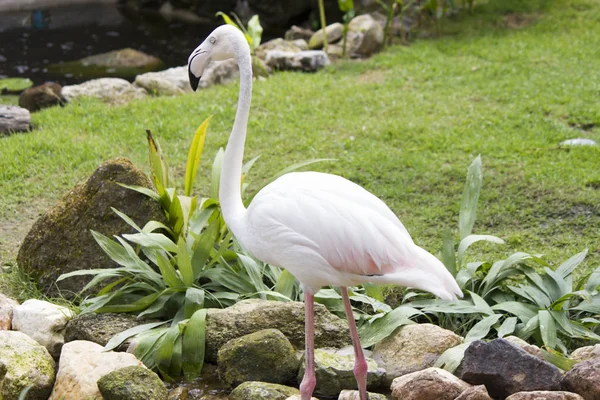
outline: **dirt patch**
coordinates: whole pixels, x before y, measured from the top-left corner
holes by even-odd
[[[526,14],[513,13],[502,16],[502,25],[509,29],[522,29],[532,24],[539,18],[539,14]]]
[[[376,69],[375,70],[371,70],[360,74],[357,79],[357,83],[364,84],[381,84],[385,82],[386,74],[386,70]]]
[[[590,131],[596,127],[598,126],[598,124],[593,122],[569,122],[569,126],[573,128],[578,129],[584,131]]]

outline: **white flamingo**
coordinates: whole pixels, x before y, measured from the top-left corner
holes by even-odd
[[[298,279],[304,292],[305,312],[305,351],[306,371],[300,386],[301,400],[309,400],[316,384],[314,368],[314,295],[321,287],[331,285],[340,287],[355,352],[354,374],[356,378],[361,400],[367,400],[366,384],[367,366],[360,343],[346,287],[368,282],[408,286],[428,291],[444,299],[454,299],[462,294],[454,279],[438,259],[414,243],[406,229],[391,210],[379,199],[361,187],[339,176],[315,172],[297,172],[284,175],[262,189],[255,197],[247,209],[243,206],[240,184],[245,140],[251,101],[252,83],[252,70],[250,49],[241,31],[232,26],[224,25],[217,28],[189,55],[188,64],[190,84],[196,90],[205,67],[213,60],[237,59],[240,72],[240,87],[236,116],[224,156],[219,194],[224,220],[242,246],[261,261],[287,269]]]

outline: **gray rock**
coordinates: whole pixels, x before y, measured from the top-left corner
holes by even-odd
[[[565,146],[596,146],[597,142],[591,139],[585,138],[577,138],[573,139],[569,139],[564,141],[560,143],[560,145]]]
[[[199,85],[200,89],[222,84],[228,84],[237,81],[239,78],[239,69],[236,59],[229,59],[224,61],[214,61],[209,64],[203,73]]]
[[[30,113],[27,109],[15,106],[0,105],[0,136],[7,135],[18,132],[25,132],[30,130]]]
[[[134,85],[123,79],[117,78],[101,78],[92,80],[76,85],[64,86],[61,93],[66,100],[70,102],[81,97],[89,97],[96,98],[104,102],[112,104],[122,104],[134,100],[142,99],[147,97],[148,93],[143,89]]]
[[[505,400],[585,400],[580,395],[573,393],[562,391],[529,391],[527,392],[522,392],[516,393],[506,398]]]
[[[257,381],[281,384],[294,384],[299,367],[299,361],[296,356],[294,348],[286,337],[278,329],[265,329],[229,341],[218,351],[218,372],[221,380],[231,386],[235,387],[246,381]]]
[[[386,370],[386,381],[390,383],[394,378],[417,371],[432,367],[441,354],[448,349],[462,343],[463,338],[450,331],[431,324],[415,324],[404,326],[398,329],[392,334],[373,347],[373,357],[379,366]]]
[[[406,400],[453,400],[470,387],[470,385],[464,382],[447,371],[439,368],[432,367],[396,378],[391,385],[393,399]]]
[[[85,183],[74,188],[63,197],[58,205],[48,211],[36,221],[24,240],[18,252],[17,260],[19,267],[35,279],[40,289],[50,296],[58,296],[60,289],[64,297],[71,298],[83,288],[91,278],[87,276],[69,278],[56,283],[56,279],[62,274],[80,269],[113,268],[118,265],[110,260],[93,238],[89,230],[93,229],[109,237],[124,233],[132,233],[133,229],[110,209],[113,207],[123,212],[134,220],[140,227],[150,220],[156,220],[167,223],[163,210],[155,201],[144,195],[116,184],[118,183],[150,187],[150,182],[146,175],[125,158],[119,158],[108,161],[100,166]]]
[[[297,39],[290,42],[292,43],[296,46],[302,50],[308,50],[308,44],[306,40],[302,39]]]
[[[348,28],[350,32],[360,33],[362,37],[359,44],[353,44],[350,48],[350,54],[354,57],[368,57],[380,51],[383,47],[383,29],[379,23],[369,14],[364,14],[356,17],[350,21]]]
[[[326,33],[328,43],[334,43],[338,41],[342,38],[343,34],[343,24],[337,22],[330,25],[326,26],[325,31],[322,29],[320,29],[313,34],[309,40],[308,45],[310,49],[319,49],[323,48],[324,44],[324,32]]]
[[[299,394],[299,389],[278,384],[261,382],[250,381],[243,383],[234,389],[229,396],[229,400],[284,400],[293,395]]]
[[[170,68],[166,70],[157,72],[150,72],[136,76],[134,84],[147,90],[150,94],[160,96],[169,96],[181,94],[192,91],[189,82],[187,66],[182,66],[180,67]]]
[[[359,391],[355,390],[342,390],[339,395],[338,400],[361,400]],[[369,392],[368,395],[368,399],[371,400],[387,400],[387,397],[385,395],[377,393],[373,393]]]
[[[336,396],[343,389],[356,389],[356,380],[353,371],[355,360],[354,355],[341,355],[327,349],[316,349],[314,354],[315,368],[315,373],[317,381],[314,393],[319,395],[326,396]],[[380,387],[384,380],[385,376],[385,370],[378,368],[374,360],[367,358],[368,367],[367,382],[367,387],[372,389]],[[301,382],[305,372],[304,362],[298,373],[298,382]]]
[[[267,53],[266,60],[266,64],[270,67],[279,70],[286,70],[308,72],[315,72],[329,65],[329,59],[326,53],[320,50],[312,50],[296,52],[284,52],[276,50],[272,50]]]
[[[271,328],[279,330],[288,338],[296,350],[304,349],[304,304],[300,302],[280,302],[254,299],[250,299],[239,302],[232,306],[225,309],[208,309],[206,321],[206,361],[214,363],[217,359],[217,352],[229,340],[262,330]],[[350,337],[347,323],[329,312],[323,305],[315,304],[315,346],[320,347],[331,347],[340,348],[350,343]]]
[[[586,400],[600,400],[600,358],[592,358],[592,359],[578,363],[569,371],[565,375],[562,382],[563,389],[580,395]]]
[[[465,381],[472,384],[484,384],[491,396],[496,399],[503,399],[511,394],[523,391],[544,390],[559,390],[562,377],[560,370],[553,365],[534,356],[517,346],[503,339],[496,339],[488,343],[479,340],[472,342],[465,352],[464,358],[462,362],[462,369],[461,378]]]
[[[487,391],[484,385],[476,385],[478,386],[473,386],[463,391],[455,400],[492,400]]]
[[[19,106],[25,108],[31,112],[35,112],[42,109],[64,104],[66,101],[61,93],[62,86],[53,82],[48,82],[41,85],[26,89],[19,97]]]
[[[18,302],[0,293],[0,331],[5,330],[11,330],[13,312],[14,308],[20,304]]]
[[[585,346],[577,349],[572,352],[570,356],[571,359],[578,362],[584,361],[600,357],[600,343],[592,346]]]
[[[0,399],[16,400],[23,389],[32,385],[26,400],[47,400],[54,383],[56,370],[56,366],[52,357],[45,348],[23,333],[11,331],[0,331]]]
[[[285,33],[284,37],[286,41],[287,40],[292,41],[300,39],[308,42],[314,33],[312,30],[299,27],[293,24]]]
[[[276,50],[286,52],[299,52],[303,50],[302,48],[291,41],[285,40],[281,38],[276,38],[261,44],[255,51],[256,56],[264,60],[266,56],[269,51]]]
[[[166,400],[168,397],[168,392],[165,386],[157,374],[144,367],[138,366],[130,366],[115,370],[101,377],[97,382],[99,390],[104,400]]]

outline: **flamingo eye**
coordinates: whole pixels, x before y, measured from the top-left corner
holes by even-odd
[[[216,39],[215,37],[211,37],[209,40],[211,44],[215,44],[216,40]]]

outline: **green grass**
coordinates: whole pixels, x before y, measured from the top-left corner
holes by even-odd
[[[256,185],[289,164],[311,158],[332,157],[338,162],[317,164],[313,169],[340,174],[362,185],[387,202],[405,224],[417,243],[434,252],[440,248],[442,228],[457,227],[459,203],[468,164],[480,153],[484,164],[484,181],[474,233],[494,234],[508,240],[504,247],[473,246],[472,258],[504,257],[517,250],[543,254],[555,265],[587,247],[590,251],[585,269],[600,266],[600,147],[561,149],[557,143],[569,138],[586,137],[600,142],[600,8],[597,0],[491,0],[476,6],[473,13],[442,22],[439,37],[416,40],[410,47],[394,46],[369,60],[341,62],[317,74],[279,73],[255,85],[245,159],[261,155],[249,179]],[[181,177],[193,131],[209,114],[213,114],[197,188],[208,182],[209,165],[218,147],[224,146],[234,118],[237,84],[173,98],[155,98],[116,108],[90,101],[43,111],[32,116],[36,131],[0,139],[0,225],[24,224],[73,186],[85,179],[102,161],[124,155],[147,170],[145,130],[150,128],[168,156],[172,172]],[[9,262],[14,258],[16,243],[0,228],[0,254]]]

